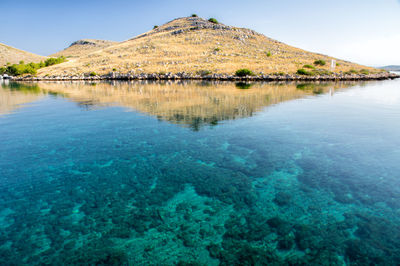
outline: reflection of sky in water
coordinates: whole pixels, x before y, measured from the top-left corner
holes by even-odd
[[[377,84],[366,87],[358,88],[347,92],[347,96],[348,95],[352,97],[356,97],[366,101],[369,103],[374,103],[384,105],[400,105],[400,84],[398,83],[391,86],[385,86],[385,88],[381,88],[381,85]]]

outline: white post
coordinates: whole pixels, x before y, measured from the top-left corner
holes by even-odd
[[[331,71],[334,71],[336,67],[336,60],[332,59],[331,62]]]

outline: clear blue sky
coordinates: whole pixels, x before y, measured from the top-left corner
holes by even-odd
[[[309,0],[297,1],[293,0],[215,1],[205,0],[171,1],[99,0],[95,1],[75,0],[64,1],[50,0],[27,1],[23,0],[0,0],[0,42],[21,49],[44,55],[48,55],[64,48],[74,41],[84,38],[90,38],[123,41],[150,29],[155,25],[160,25],[173,19],[195,13],[204,18],[214,17],[224,24],[250,28],[270,37],[301,48],[330,55],[368,65],[400,64],[400,0],[351,0],[325,1]]]

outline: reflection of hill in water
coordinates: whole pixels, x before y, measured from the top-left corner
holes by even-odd
[[[189,126],[196,130],[203,125],[214,125],[221,121],[252,116],[255,112],[260,111],[263,107],[294,99],[300,98],[308,95],[325,93],[340,88],[348,87],[349,83],[313,84],[263,83],[247,84],[221,83],[189,82],[124,82],[102,83],[68,82],[58,82],[46,83],[37,83],[41,90],[50,93],[61,94],[87,108],[92,108],[96,106],[121,106],[131,108],[144,113],[155,116],[160,119],[175,123]]]
[[[22,105],[36,101],[43,97],[44,95],[39,88],[37,84],[32,84],[28,85],[16,83],[12,83],[7,85],[0,85],[0,115],[11,113],[14,110],[22,106]],[[8,89],[2,89],[3,86]]]

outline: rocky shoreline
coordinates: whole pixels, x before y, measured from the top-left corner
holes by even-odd
[[[82,75],[50,76],[36,77],[32,76],[16,77],[10,77],[8,78],[14,81],[51,81],[74,80],[210,80],[233,81],[330,81],[363,80],[383,80],[400,78],[400,74],[391,73],[389,72],[364,75],[366,74],[346,74],[336,73],[332,75],[318,75],[312,76],[291,74],[283,75],[269,75],[247,76],[243,77],[232,75],[223,74],[197,75],[183,72],[174,74],[170,73],[162,74],[157,73],[149,74],[120,73],[112,72],[105,75]]]

